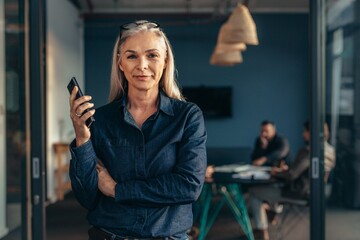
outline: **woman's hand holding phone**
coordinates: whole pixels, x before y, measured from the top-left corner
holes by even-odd
[[[80,146],[90,140],[91,133],[90,132],[89,126],[87,126],[86,121],[92,117],[95,113],[95,109],[91,109],[94,105],[93,103],[87,102],[91,100],[91,96],[81,96],[78,98],[77,94],[79,89],[76,85],[71,92],[69,101],[70,105],[70,116],[74,127],[76,138],[76,146]]]

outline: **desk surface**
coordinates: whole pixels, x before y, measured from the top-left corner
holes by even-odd
[[[246,185],[253,184],[264,184],[278,182],[279,180],[272,177],[271,172],[272,168],[265,166],[254,166],[250,164],[239,163],[235,164],[228,164],[215,166],[207,169],[207,175],[212,177],[205,179],[207,183],[233,183],[248,184]]]
[[[212,176],[212,178],[208,178],[204,181],[207,183],[237,183],[250,185],[265,184],[272,184],[278,182],[279,182],[279,180],[275,178],[265,179],[256,179],[252,178],[248,179],[240,178],[235,178],[233,177],[234,173],[215,172]]]

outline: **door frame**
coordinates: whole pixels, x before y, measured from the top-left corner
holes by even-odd
[[[325,0],[313,0],[309,2],[310,12],[309,16],[310,50],[310,66],[311,106],[310,105],[311,113],[310,123],[311,137],[310,141],[311,157],[310,174],[311,179],[310,188],[310,240],[325,240],[325,209],[324,186],[324,132],[325,110],[325,38],[326,34],[325,27]]]
[[[46,240],[46,212],[45,208],[46,196],[46,113],[46,92],[45,69],[45,29],[46,9],[45,0],[32,0],[28,6],[29,20],[29,96],[30,104],[29,109],[30,141],[31,145],[30,150],[31,180],[31,196],[32,214],[31,227],[32,239],[41,240]]]

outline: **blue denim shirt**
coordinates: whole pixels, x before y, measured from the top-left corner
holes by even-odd
[[[136,124],[126,107],[126,97],[122,98],[97,109],[94,118],[96,119],[91,128],[91,140],[77,148],[73,141],[70,146],[71,157],[70,166],[70,176],[73,190],[80,204],[88,210],[87,218],[90,224],[107,230],[121,236],[152,237],[182,236],[192,225],[192,203],[197,200],[203,184],[206,166],[206,132],[202,112],[195,104],[169,98],[161,91],[158,111],[146,120],[141,129]],[[117,183],[115,189],[115,198],[105,196],[98,189],[98,176],[95,168],[98,158],[102,161],[112,177]]]

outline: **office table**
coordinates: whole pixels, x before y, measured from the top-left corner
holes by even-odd
[[[211,181],[207,180],[204,185],[199,201],[200,205],[200,227],[199,240],[203,240],[204,239],[214,223],[221,209],[225,203],[228,205],[235,218],[244,232],[248,240],[254,240],[251,224],[246,207],[243,197],[241,185],[245,185],[270,184],[274,183],[274,179],[263,180],[233,178],[233,173],[215,173]],[[220,201],[212,205],[212,198],[216,195],[222,196]]]

